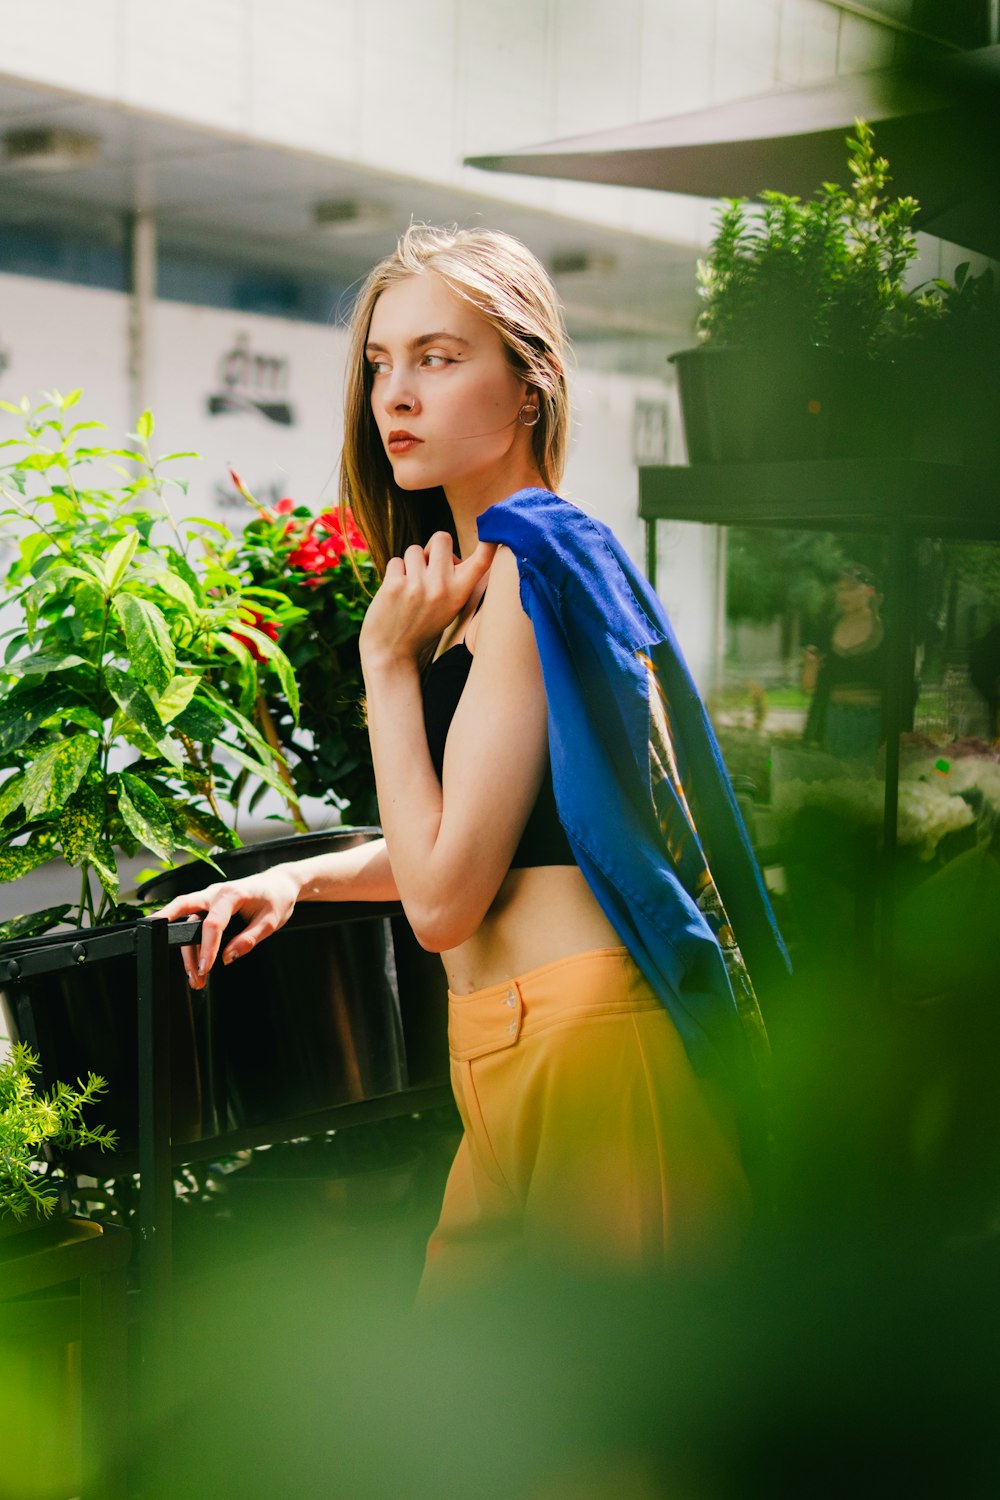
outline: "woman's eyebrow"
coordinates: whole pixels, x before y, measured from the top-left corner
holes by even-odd
[[[408,341],[407,348],[411,350],[416,350],[443,339],[469,347],[469,341],[458,334],[445,329],[435,331],[417,336]],[[369,340],[366,344],[366,352],[387,352],[385,346],[375,341]]]

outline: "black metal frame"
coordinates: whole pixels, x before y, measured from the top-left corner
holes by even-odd
[[[726,464],[707,463],[640,468],[640,516],[646,526],[646,573],[655,588],[657,567],[657,522],[669,520],[718,525],[793,527],[882,534],[887,538],[888,562],[887,589],[897,606],[885,620],[888,670],[881,931],[881,968],[884,989],[891,988],[894,873],[897,842],[900,738],[910,711],[905,686],[913,677],[913,624],[909,613],[916,567],[916,540],[919,536],[1000,540],[1000,477],[993,470],[915,460],[846,459]]]

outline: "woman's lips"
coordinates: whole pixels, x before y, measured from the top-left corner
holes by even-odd
[[[422,441],[405,430],[395,430],[389,433],[387,441],[387,448],[390,454],[402,454],[408,452],[415,447]]]

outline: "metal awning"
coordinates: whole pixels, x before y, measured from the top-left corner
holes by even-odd
[[[489,170],[639,187],[713,198],[756,197],[767,188],[808,197],[824,181],[844,181],[846,171],[845,136],[858,117],[875,125],[877,150],[889,159],[895,191],[916,196],[922,207],[920,228],[988,254],[1000,255],[1000,209],[997,166],[1000,137],[1000,46],[960,54],[933,71],[881,71],[846,76],[804,89],[781,91],[613,130],[546,143],[503,154],[467,158],[467,164]]]

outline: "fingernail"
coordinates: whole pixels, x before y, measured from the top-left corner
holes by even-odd
[[[200,960],[197,965],[197,973],[200,975],[204,973],[205,969],[205,962]]]

